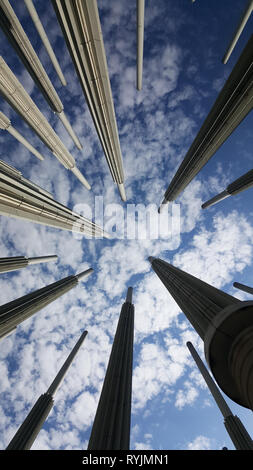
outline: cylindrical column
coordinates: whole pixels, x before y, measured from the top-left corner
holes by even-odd
[[[83,342],[88,332],[84,331],[57,375],[46,393],[40,396],[25,420],[18,430],[6,449],[7,450],[29,450],[41,429],[54,403],[53,396],[60,384]]]
[[[233,69],[204,122],[169,185],[164,195],[163,205],[175,200],[194,178],[237,127],[252,109],[253,103],[253,73],[252,60],[253,36],[252,34],[239,59]],[[160,210],[164,209],[161,206]]]
[[[8,102],[20,115],[34,131],[65,168],[72,170],[76,165],[75,160],[47,120],[38,108],[34,102],[2,57],[0,55],[0,92]],[[53,106],[53,111],[57,113],[63,113],[63,104],[60,102],[59,106]],[[79,178],[86,188],[88,184],[85,178]],[[40,84],[42,79],[43,73],[37,79],[38,84]],[[65,117],[65,125],[67,125],[67,121]],[[68,129],[70,130],[70,125],[68,125]],[[52,107],[53,102],[50,102]],[[29,60],[31,61],[30,55]]]
[[[26,140],[13,126],[12,128],[11,122],[6,115],[2,112],[0,112],[0,129],[5,130],[6,130],[12,135],[30,151],[40,160],[44,160],[44,157]]]
[[[250,287],[243,284],[237,283],[239,282],[235,282],[234,281],[233,286],[236,288],[251,294],[253,294],[253,287]]]
[[[123,202],[126,202],[127,199],[126,198],[125,188],[123,183],[118,183],[118,185],[117,183],[118,187],[121,198]]]
[[[143,60],[144,38],[144,18],[145,4],[145,0],[136,0],[137,4],[137,89],[140,91],[142,88],[142,82],[143,64]]]
[[[246,173],[241,176],[227,186],[227,190],[230,195],[235,195],[253,186],[253,168]]]
[[[87,235],[89,237],[103,237],[110,238],[110,235],[103,231],[103,229],[91,221],[54,200],[52,196],[46,191],[27,179],[23,178],[22,174],[14,168],[0,160],[0,214],[19,218],[37,223]]]
[[[231,416],[227,416],[224,420],[224,424],[229,435],[234,445],[237,450],[253,450],[253,442],[250,436],[242,423],[238,417],[233,415],[229,415]]]
[[[5,450],[29,450],[35,440],[45,421],[53,406],[53,400],[52,396],[46,393],[40,396],[31,410],[27,417],[14,436]]]
[[[168,290],[202,339],[204,339],[205,334],[210,324],[219,312],[228,305],[240,303],[239,300],[189,274],[162,260],[157,258],[149,257],[152,267],[165,286]]]
[[[224,418],[228,416],[232,415],[232,411],[231,411],[222,395],[214,381],[208,371],[197,352],[193,346],[191,342],[186,342],[187,346],[194,360],[204,379],[209,389],[219,408]]]
[[[219,202],[220,201],[225,199],[231,195],[226,191],[228,190],[224,190],[224,191],[215,196],[201,205],[202,209],[206,209],[206,208],[211,206]]]
[[[245,190],[253,186],[253,170],[250,170],[250,171],[243,175],[227,186],[226,190],[215,196],[211,199],[203,204],[202,205],[202,209],[204,209],[230,196],[232,196],[236,195]]]
[[[188,319],[195,330],[204,341],[205,357],[220,388],[233,400],[243,406],[253,409],[253,301],[241,301],[232,296],[169,264],[164,261],[150,257],[152,267]]]
[[[44,158],[41,154],[41,153],[36,150],[13,126],[10,125],[7,129],[8,132],[12,135],[29,150],[34,155],[40,160],[44,160]]]
[[[28,258],[23,256],[13,257],[0,258],[0,273],[3,273],[13,271],[24,268],[27,266],[31,264],[36,264],[46,262],[54,261],[58,259],[59,258],[55,255],[50,255],[52,256],[47,256],[32,258]]]
[[[88,333],[87,331],[84,331],[76,344],[66,360],[55,378],[51,384],[47,391],[47,394],[54,395],[61,383],[65,375],[73,360],[81,346],[84,340]]]
[[[28,264],[36,264],[46,262],[56,261],[58,258],[58,256],[56,255],[51,255],[47,256],[37,257],[28,258]]]
[[[130,432],[131,406],[132,374],[133,350],[134,314],[134,307],[131,301],[132,293],[132,289],[129,287],[126,300],[122,307],[109,361],[100,398],[89,441],[88,450],[129,450]]]
[[[70,169],[74,175],[78,178],[81,183],[89,190],[91,189],[91,187],[87,180],[86,179],[82,174],[79,169],[75,166],[74,167]]]
[[[99,16],[97,1],[84,1],[52,0],[53,5],[63,33],[79,79],[103,149],[105,154],[106,160],[114,182],[120,185],[124,183],[124,177],[122,156],[120,146],[115,112],[114,108],[103,38]],[[118,186],[123,202],[126,199],[124,191],[124,187]]]
[[[3,273],[13,271],[24,268],[28,265],[28,260],[26,257],[22,256],[17,256],[19,257],[13,257],[7,258],[9,257],[4,258],[0,258],[0,272]]]
[[[249,2],[244,13],[243,14],[242,18],[230,44],[222,60],[223,63],[226,64],[243,30],[252,12],[253,8],[253,0],[249,0]]]
[[[76,135],[64,112],[64,111],[59,112],[61,113],[56,113],[59,118],[70,136],[78,149],[81,150],[83,147],[80,141]]]
[[[56,57],[52,47],[49,41],[43,26],[40,20],[36,10],[33,4],[32,0],[24,0],[27,8],[33,21],[36,28],[47,51],[52,63],[59,78],[63,86],[66,86],[66,80],[64,76],[58,61]]]
[[[229,435],[234,445],[237,450],[253,450],[253,443],[246,429],[237,416],[233,416],[232,412],[228,406],[217,386],[208,371],[191,342],[187,342],[187,346],[193,358],[205,381],[221,412],[224,418],[224,424]]]
[[[235,338],[230,350],[229,359],[230,370],[233,377],[237,385],[240,395],[249,408],[253,411],[253,325],[247,328],[243,329]],[[253,307],[250,312],[253,314]]]
[[[28,294],[15,300],[5,304],[0,307],[0,338],[6,335],[6,332],[9,332],[22,322],[40,310],[77,285],[79,281],[78,275],[74,276],[69,276],[56,282]],[[87,275],[91,273],[94,270],[89,269]],[[82,273],[82,277],[84,277],[84,273]]]
[[[133,288],[131,287],[129,287],[127,291],[126,302],[132,303]]]
[[[84,279],[90,275],[93,271],[93,269],[91,268],[88,269],[76,275],[76,277],[78,280],[79,281]]]

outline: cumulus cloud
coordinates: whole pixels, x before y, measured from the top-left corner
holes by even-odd
[[[172,361],[164,349],[158,345],[150,343],[144,343],[139,354],[139,364],[135,367],[133,377],[133,405],[134,409],[143,408],[149,400],[156,396],[164,390],[168,393],[168,389],[175,384],[177,380],[183,373],[184,365],[179,362]]]
[[[240,214],[236,211],[234,211],[225,216],[219,211],[213,218],[213,229],[207,230],[203,225],[193,237],[189,248],[186,252],[178,251],[173,258],[173,263],[182,269],[194,275],[219,288],[228,283],[232,282],[235,272],[240,272],[251,264],[252,256],[252,245],[251,241],[253,233],[251,225],[245,216]]]
[[[212,448],[212,444],[210,439],[207,437],[202,435],[198,435],[193,441],[188,443],[186,449],[189,450],[209,450]]]
[[[177,202],[180,209],[176,217],[176,224],[180,226],[180,238],[141,239],[146,230],[145,219],[141,218],[139,239],[88,240],[66,232],[1,216],[0,233],[0,256],[34,256],[58,254],[58,263],[32,266],[18,272],[1,275],[0,282],[2,304],[43,286],[92,266],[95,272],[85,281],[20,325],[15,332],[0,343],[1,373],[1,405],[0,409],[1,449],[6,446],[41,393],[45,392],[83,330],[88,329],[88,335],[56,395],[54,406],[32,449],[86,449],[102,386],[121,307],[129,284],[134,286],[133,301],[135,305],[135,334],[132,413],[139,423],[147,417],[155,400],[166,406],[166,415],[183,414],[201,396],[203,406],[207,406],[204,384],[184,344],[190,340],[202,355],[204,346],[166,289],[152,270],[147,258],[151,255],[164,259],[219,288],[229,290],[235,273],[241,273],[251,266],[253,226],[245,212],[217,212],[207,215],[201,209],[201,203],[213,192],[222,190],[231,179],[233,166],[224,162],[216,165],[205,181],[201,174],[186,188]],[[198,77],[203,62],[177,39],[176,34],[188,24],[188,15],[172,4],[168,16],[167,3],[148,2],[145,28],[146,42],[143,90],[139,94],[135,88],[135,39],[136,35],[135,10],[121,2],[108,1],[99,4],[125,172],[128,202],[135,204],[160,204],[165,190],[193,139],[201,120],[207,111],[206,100],[210,99],[209,82]],[[61,165],[28,127],[2,99],[2,108],[25,136],[46,158],[40,163],[6,133],[1,134],[1,158],[22,171],[23,175],[51,192],[55,199],[71,208],[95,209],[94,195],[103,196],[105,205],[120,203],[117,187],[113,182],[84,97],[52,8],[49,3],[47,11],[40,2],[36,6],[61,64],[68,83],[67,89],[61,88],[40,42],[36,47],[62,99],[66,114],[83,144],[83,150],[78,152],[62,125],[53,114],[24,70],[16,65],[18,75],[56,131],[76,159],[77,165],[92,185],[92,191],[86,191],[71,173]],[[132,430],[132,447],[136,449],[153,449],[154,428],[142,433],[139,425]],[[192,440],[184,445],[188,449],[209,449],[214,445],[208,436],[192,436]],[[17,64],[16,56],[1,35],[2,52],[11,67]],[[17,4],[17,13],[29,28],[27,14],[21,6]],[[154,228],[156,217],[153,212],[149,224]],[[125,225],[127,208],[122,204],[124,220]],[[166,24],[166,31],[161,32],[161,24]],[[244,294],[238,292],[237,297],[245,298]],[[151,44],[147,39],[156,38]]]
[[[175,406],[181,410],[185,405],[189,405],[193,404],[195,400],[198,396],[198,391],[190,382],[186,381],[184,384],[184,389],[179,389],[176,395]]]

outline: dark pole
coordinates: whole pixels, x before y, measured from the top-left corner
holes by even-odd
[[[208,201],[202,204],[202,209],[204,209],[215,204],[216,203],[230,196],[232,196],[236,195],[245,190],[253,186],[253,170],[250,170],[250,171],[243,175],[239,178],[237,179],[229,185],[227,187],[224,191],[215,196]]]
[[[198,354],[191,342],[187,342],[187,346],[195,362],[207,385],[221,412],[224,418],[224,424],[229,435],[234,445],[237,450],[253,450],[253,443],[251,438],[244,426],[238,417],[233,415],[231,411],[218,388]]]
[[[236,288],[251,294],[253,294],[253,287],[248,286],[243,284],[237,283],[239,282],[235,282],[234,281],[233,286]]]
[[[34,442],[54,404],[54,400],[53,397],[78,351],[82,344],[88,332],[84,331],[73,349],[49,388],[46,393],[42,394],[36,402],[27,417],[14,436],[5,450],[29,450]]]
[[[242,301],[177,268],[162,260],[149,257],[152,267],[199,335],[203,339],[206,359],[219,386],[230,398],[239,404],[253,410],[253,301]]]
[[[58,257],[55,255],[52,255],[48,256],[44,256],[40,257],[28,258],[24,256],[10,257],[0,258],[0,273],[3,273],[18,270],[24,268],[29,265],[31,264],[35,264],[53,261],[57,260]]]
[[[134,326],[134,306],[132,303],[132,287],[128,288],[126,300],[122,307],[120,316],[112,348],[111,353],[97,410],[92,429],[88,446],[88,450],[129,450],[130,434],[131,404],[132,378],[133,346]]]
[[[81,279],[88,276],[94,270],[90,268],[82,273],[66,277],[56,282],[28,294],[5,304],[0,307],[0,339],[12,332],[19,324],[52,302],[56,299],[76,286]]]
[[[201,338],[204,339],[205,334],[211,322],[221,310],[230,305],[240,303],[239,300],[208,284],[203,281],[158,258],[148,257],[153,269],[166,287],[186,316]]]
[[[160,210],[162,210],[168,202],[175,200],[194,178],[247,115],[252,110],[253,100],[253,83],[252,79],[253,75],[253,67],[252,62],[253,52],[253,34],[249,40],[209,113],[184,158],[166,191],[164,197]]]

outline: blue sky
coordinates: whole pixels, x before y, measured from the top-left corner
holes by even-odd
[[[58,263],[32,266],[25,270],[0,275],[0,284],[2,304],[63,277],[93,266],[94,274],[67,294],[19,326],[17,332],[0,342],[1,372],[0,395],[0,447],[5,448],[40,394],[45,392],[83,330],[90,332],[55,397],[55,405],[32,449],[86,449],[120,311],[129,284],[134,286],[135,324],[131,449],[219,449],[224,446],[234,449],[222,423],[223,419],[204,384],[184,344],[190,339],[203,357],[203,345],[170,295],[150,268],[147,256],[158,256],[243,300],[250,299],[249,295],[235,290],[232,285],[235,280],[252,286],[252,243],[253,231],[252,188],[203,211],[200,205],[252,167],[253,117],[252,112],[223,145],[178,199],[181,216],[181,239],[133,240],[122,239],[102,240],[87,240],[59,230],[0,216],[0,256],[34,256],[58,254]],[[142,92],[136,91],[136,17],[135,0],[99,0],[98,3],[125,171],[125,186],[129,204],[160,205],[165,190],[188,149],[249,38],[252,31],[253,16],[249,21],[227,65],[220,62],[246,2],[237,1],[199,0],[192,4],[190,0],[146,0],[145,33]],[[59,120],[54,115],[5,37],[0,30],[1,54],[75,158],[77,165],[93,187],[89,193],[74,176],[63,167],[9,105],[0,96],[0,109],[10,118],[12,123],[46,158],[41,163],[5,131],[0,131],[1,159],[14,166],[25,176],[51,192],[56,200],[76,210],[86,204],[94,211],[94,196],[103,196],[105,204],[121,204],[117,188],[111,177],[84,98],[50,1],[36,0],[35,5],[57,56],[67,81],[67,88],[62,87],[23,3],[11,1],[12,5],[61,98],[65,112],[83,145],[83,151],[77,150]],[[227,399],[232,411],[239,416],[253,437],[252,413]]]

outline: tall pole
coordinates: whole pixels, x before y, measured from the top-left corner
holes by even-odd
[[[44,256],[40,257],[28,258],[23,256],[13,257],[0,258],[0,273],[3,273],[13,271],[24,268],[29,265],[48,262],[52,261],[56,261],[59,257],[55,255],[51,255],[49,256]]]
[[[223,397],[217,386],[208,371],[194,347],[191,342],[187,342],[187,346],[195,362],[207,385],[221,412],[224,418],[224,424],[229,435],[234,445],[237,450],[253,450],[253,443],[251,438],[247,431],[238,417],[233,415],[232,412]]]
[[[248,114],[252,110],[253,104],[253,34],[249,40],[216,100],[189,149],[175,174],[166,191],[159,212],[171,201],[175,200],[194,178],[220,147]]]
[[[253,294],[253,287],[248,286],[237,282],[235,282],[234,281],[233,286],[236,288],[248,293]]]
[[[17,299],[0,306],[0,340],[14,331],[18,325],[61,296],[77,285],[80,280],[87,277],[94,271],[91,267],[89,269],[79,274],[66,277],[47,286],[32,292]]]
[[[201,280],[158,258],[148,257],[153,269],[184,313],[199,335],[203,340],[210,325],[221,311],[228,306],[240,304],[241,301]]]
[[[144,38],[144,20],[145,4],[145,0],[137,0],[137,90],[141,91],[142,87],[142,82],[143,64],[143,60]]]
[[[123,163],[116,118],[114,107],[107,62],[101,25],[99,15],[97,0],[81,1],[57,0],[52,0],[53,5],[75,68],[101,144],[105,155],[108,166],[114,182],[116,183],[122,200],[126,202],[126,196],[124,184],[124,176]]]
[[[64,108],[62,103],[38,56],[35,51],[15,13],[9,1],[7,0],[0,0],[0,26],[12,46],[20,58],[29,73],[51,108],[61,120],[67,131],[77,147],[82,150],[82,146],[70,124],[67,120],[67,118],[61,119]]]
[[[232,400],[245,407],[253,410],[253,301],[242,301],[181,270],[162,260],[152,257],[148,257],[153,269],[171,294],[198,334],[203,339],[206,359],[219,386]]]
[[[232,196],[236,195],[245,190],[253,186],[253,169],[248,172],[240,177],[230,184],[229,184],[225,190],[208,201],[202,204],[202,209],[204,209],[230,196]]]
[[[224,56],[222,60],[223,63],[226,64],[233,50],[236,45],[239,38],[251,14],[253,9],[253,0],[249,0],[249,2],[244,12],[239,24],[233,37]]]
[[[0,112],[0,129],[5,130],[10,133],[14,137],[21,143],[32,153],[40,160],[44,160],[44,158],[27,140],[11,125],[11,121],[3,114],[5,113]]]
[[[64,167],[73,172],[73,173],[89,191],[91,188],[88,182],[78,169],[74,158],[47,120],[44,115],[40,110],[12,71],[8,66],[4,59],[0,55],[0,92],[5,99],[13,108],[26,122],[33,130],[52,153]]]
[[[49,41],[46,33],[38,15],[33,3],[32,0],[24,0],[31,17],[38,32],[45,47],[53,65],[58,76],[63,86],[66,86],[66,80],[64,76],[58,61],[56,57],[52,47]]]
[[[27,417],[14,436],[5,450],[29,450],[34,442],[44,423],[53,406],[54,402],[53,398],[63,379],[81,346],[88,332],[84,331],[66,360],[55,378],[45,394],[42,394],[36,402]]]
[[[118,324],[105,377],[103,386],[92,429],[88,446],[88,450],[129,450],[130,434],[131,406],[132,374],[133,352],[134,320],[134,306],[132,303],[132,288],[128,287],[126,300],[122,307]]]
[[[109,234],[103,231],[101,227],[65,206],[54,200],[52,195],[34,183],[23,177],[20,171],[0,160],[0,215],[15,217],[52,227],[82,234],[88,237],[103,237],[110,238]]]

